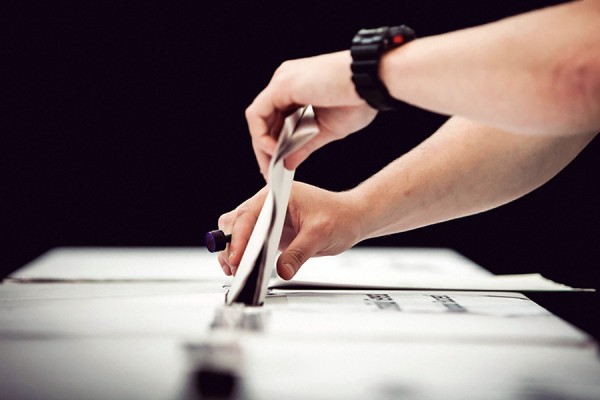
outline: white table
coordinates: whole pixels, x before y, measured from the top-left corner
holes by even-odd
[[[393,399],[484,399],[557,398],[600,399],[600,366],[596,344],[586,335],[519,293],[436,290],[352,290],[274,289],[262,308],[224,307],[226,283],[214,256],[201,249],[173,248],[74,248],[56,249],[14,273],[0,288],[0,397],[10,399],[170,399],[195,398],[199,391],[229,394],[220,384],[236,382],[230,397],[240,399]],[[486,276],[489,272],[448,249],[358,249],[354,249],[335,259],[312,259],[306,271],[340,259],[349,268],[367,268],[373,273],[420,274]]]

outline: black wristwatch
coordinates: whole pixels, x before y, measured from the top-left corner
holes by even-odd
[[[382,27],[374,29],[362,29],[353,37],[351,49],[352,61],[351,68],[353,82],[357,92],[371,107],[383,111],[396,109],[402,103],[392,97],[379,77],[379,62],[381,55],[414,39],[416,35],[414,30],[405,25],[390,27]]]

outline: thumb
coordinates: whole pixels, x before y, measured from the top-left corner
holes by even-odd
[[[282,279],[289,280],[293,277],[304,263],[310,258],[318,252],[319,240],[315,240],[314,235],[303,235],[300,233],[290,244],[277,260],[277,272]]]

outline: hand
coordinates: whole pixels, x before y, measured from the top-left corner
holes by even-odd
[[[377,111],[369,106],[356,92],[351,77],[351,57],[349,51],[345,51],[284,62],[275,72],[270,82],[246,110],[246,117],[252,141],[253,148],[262,174],[267,179],[269,161],[275,149],[277,137],[286,116],[301,106],[309,105],[313,106],[320,133],[301,148],[287,157],[285,161],[286,168],[294,169],[314,151],[332,141],[340,139],[367,126],[375,118]]]
[[[288,280],[292,278],[303,264],[311,257],[338,254],[350,248],[360,240],[358,201],[351,197],[350,192],[331,192],[306,184],[294,182],[279,248],[283,252],[277,260],[277,271],[282,278]],[[235,274],[265,199],[268,192],[266,187],[231,212],[222,215],[219,219],[219,229],[232,234],[232,239],[225,250],[218,254],[219,263],[226,275]]]

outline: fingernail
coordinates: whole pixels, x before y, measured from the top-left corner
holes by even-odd
[[[234,266],[232,266],[231,269],[232,275],[234,275],[235,277],[238,268]]]
[[[222,266],[221,266],[224,273],[224,274],[228,276],[232,274],[231,273],[229,267],[226,265]]]
[[[289,263],[284,263],[283,265],[284,269],[288,271],[288,275],[290,278],[294,276],[296,272],[294,267]]]
[[[228,261],[231,266],[231,261],[234,257],[236,253],[233,251],[231,251],[228,256]]]

